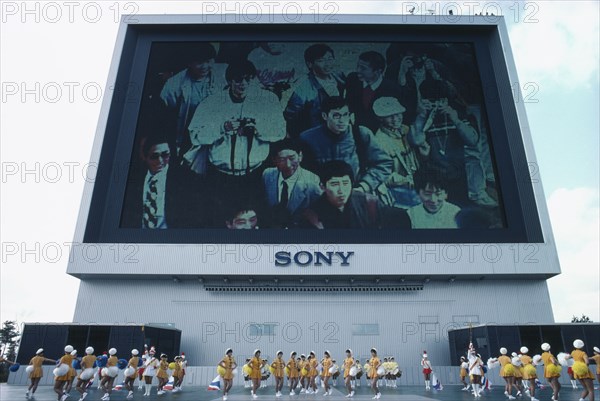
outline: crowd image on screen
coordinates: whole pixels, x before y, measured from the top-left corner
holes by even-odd
[[[231,42],[155,43],[152,47],[121,216],[121,228],[262,229],[495,229],[506,227],[491,145],[490,130],[473,46],[467,43],[374,43],[340,42],[315,43],[275,42]]]

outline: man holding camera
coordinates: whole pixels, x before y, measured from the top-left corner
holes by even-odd
[[[283,139],[285,135],[285,122],[277,95],[259,88],[256,81],[256,69],[251,62],[244,60],[229,65],[226,71],[228,86],[225,90],[210,96],[198,106],[189,127],[192,144],[198,146],[209,146],[209,168],[208,175],[210,187],[217,198],[234,196],[242,194],[250,198],[256,197],[260,191],[263,162],[268,158],[270,143]]]

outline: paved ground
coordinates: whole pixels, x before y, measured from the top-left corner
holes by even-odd
[[[388,388],[381,388],[382,399],[404,401],[426,401],[430,400],[449,401],[463,401],[474,400],[473,396],[461,390],[460,386],[447,386],[441,391],[425,391],[422,387],[412,386],[403,386],[396,389]],[[134,400],[143,401],[154,401],[158,400],[171,401],[216,401],[222,399],[222,393],[218,391],[209,391],[204,387],[185,387],[182,392],[174,394],[168,393],[160,396],[156,395],[156,387],[153,387],[152,395],[148,397],[143,397],[143,392],[136,389]],[[282,397],[277,399],[274,395],[273,386],[258,390],[259,400],[280,400],[284,401],[295,400],[301,401],[308,400],[345,400],[346,391],[340,387],[334,389],[332,396],[323,396],[322,391],[315,395],[298,395],[291,397],[287,393]],[[2,384],[0,388],[0,401],[26,401],[25,395],[26,387]],[[56,395],[49,386],[38,387],[34,401],[53,401],[57,399]],[[229,401],[252,401],[248,390],[241,387],[235,387],[228,397]],[[486,392],[480,400],[485,401],[504,401],[503,388],[497,386]],[[575,401],[579,400],[581,392],[565,387],[559,396],[559,401]],[[373,396],[368,389],[362,387],[357,389],[354,400],[368,400]],[[552,395],[549,387],[537,392],[536,397],[541,401],[549,401]],[[100,401],[102,393],[96,390],[91,390],[85,401]],[[117,391],[111,397],[111,401],[117,401],[126,400],[127,391]],[[77,401],[80,394],[73,390],[67,401]],[[600,393],[596,390],[596,399],[600,401]],[[521,400],[529,401],[529,397],[522,397]]]

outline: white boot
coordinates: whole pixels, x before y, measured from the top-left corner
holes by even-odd
[[[577,384],[576,380],[570,380],[572,385],[573,389],[577,389],[578,387],[577,388]]]

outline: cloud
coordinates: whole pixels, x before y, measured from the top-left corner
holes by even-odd
[[[522,9],[517,19],[516,14],[506,15],[506,20],[509,25],[509,34],[519,78],[523,82],[537,82],[543,87],[543,83],[554,84],[566,89],[584,85],[588,86],[597,85],[598,81],[599,38],[600,34],[598,14],[600,6],[597,1],[580,1],[574,2],[552,1],[527,3],[536,6]]]
[[[548,207],[562,272],[562,274],[548,281],[556,322],[570,321],[573,315],[578,316],[585,314],[596,322],[600,320],[600,262],[599,258],[600,228],[600,221],[599,192],[597,188],[577,188],[573,189],[559,188],[548,197]]]

